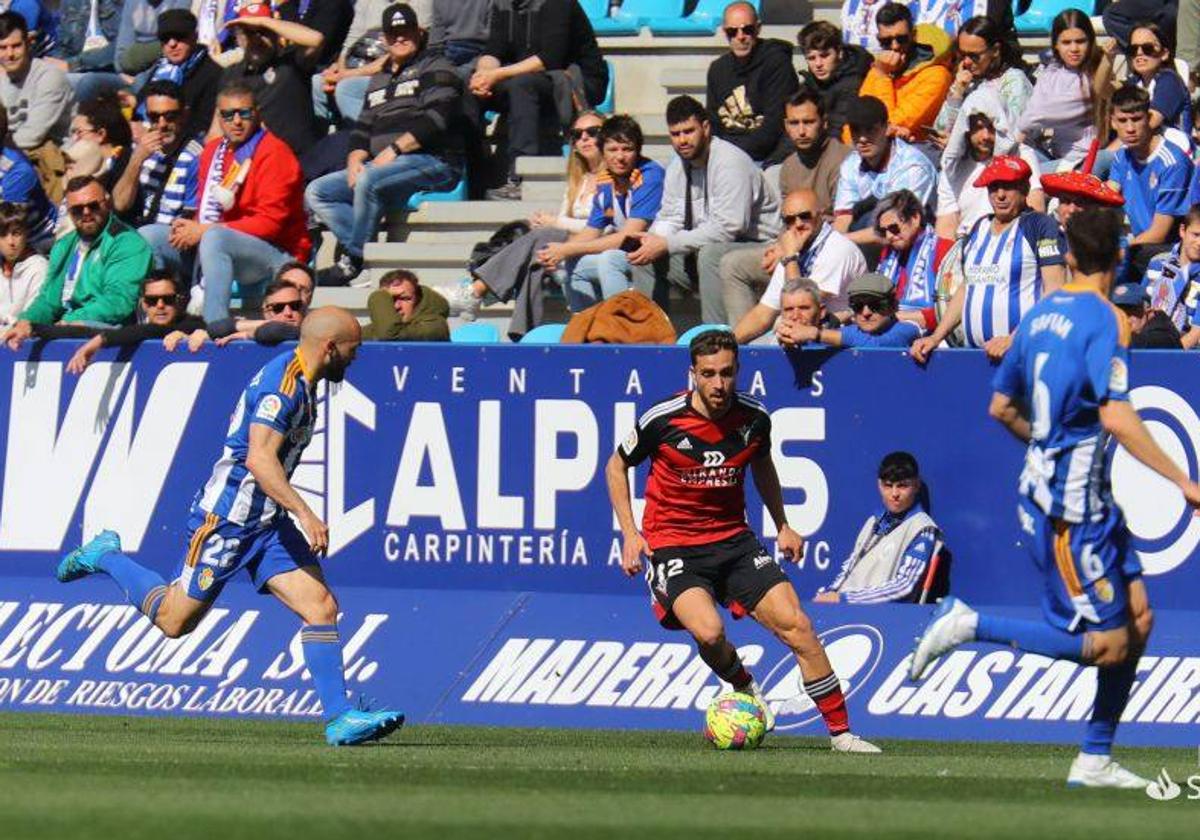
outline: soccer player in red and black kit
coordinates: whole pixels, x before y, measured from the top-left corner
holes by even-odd
[[[749,466],[757,489],[777,526],[779,550],[795,563],[800,560],[804,539],[787,525],[778,476],[770,456],[770,417],[761,403],[735,390],[739,349],[731,333],[717,329],[699,335],[689,344],[695,389],[656,404],[639,418],[633,431],[609,460],[606,473],[610,496],[624,536],[622,568],[628,577],[642,571],[642,554],[650,560],[646,576],[655,612],[664,628],[687,630],[695,639],[701,657],[721,679],[758,698],[766,711],[768,730],[775,721],[759,687],[726,637],[716,601],[727,607],[736,618],[749,614],[794,652],[802,674],[804,689],[824,716],[834,751],[876,753],[880,749],[850,732],[845,701],[840,684],[786,574],[755,537],[747,524],[743,486],[745,469]],[[628,469],[648,458],[652,459],[641,534],[632,513]]]

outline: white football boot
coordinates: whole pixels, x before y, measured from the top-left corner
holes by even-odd
[[[759,703],[764,711],[766,727],[766,731],[771,732],[775,727],[775,716],[757,681],[752,679],[749,685],[742,690],[743,692],[752,695]]]
[[[1074,760],[1069,771],[1067,782],[1068,787],[1134,789],[1145,790],[1151,781],[1122,767],[1108,756],[1080,753]]]
[[[909,678],[914,681],[921,678],[933,661],[957,646],[974,640],[978,621],[978,613],[956,597],[950,596],[941,601],[914,647],[910,665]]]
[[[851,732],[847,731],[831,737],[831,750],[835,752],[875,754],[883,752],[879,747]]]

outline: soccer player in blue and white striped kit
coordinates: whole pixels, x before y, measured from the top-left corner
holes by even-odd
[[[128,599],[170,639],[186,635],[198,625],[227,582],[244,568],[260,592],[270,592],[303,620],[301,639],[305,660],[326,716],[326,740],[333,745],[355,744],[384,737],[403,723],[403,715],[393,711],[352,708],[346,697],[341,640],[336,626],[338,605],[325,583],[318,560],[328,548],[328,528],[292,487],[289,479],[312,435],[317,420],[315,394],[319,381],[341,382],[361,343],[361,330],[356,319],[345,309],[326,307],[312,311],[302,324],[299,346],[269,361],[250,382],[235,406],[222,453],[206,484],[193,501],[188,524],[188,548],[171,583],[122,554],[119,534],[107,530],[63,558],[55,573],[63,583],[96,573],[108,574],[122,589]]]
[[[1095,701],[1083,744],[1069,771],[1068,786],[1145,788],[1149,781],[1117,765],[1109,753],[1151,629],[1152,615],[1140,564],[1123,517],[1112,496],[1107,467],[1109,437],[1115,438],[1131,455],[1178,487],[1191,507],[1200,507],[1200,487],[1158,447],[1128,400],[1129,328],[1124,315],[1107,299],[1120,256],[1121,216],[1111,209],[1086,209],[1073,215],[1066,226],[1072,282],[1046,297],[1026,315],[995,377],[990,414],[1029,446],[1019,484],[1019,519],[1029,549],[1045,581],[1042,597],[1043,621],[1007,618],[976,611],[954,597],[943,600],[914,648],[910,678],[921,679],[935,659],[964,642],[985,641],[1099,668]]]

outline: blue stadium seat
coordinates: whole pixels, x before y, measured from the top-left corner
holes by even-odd
[[[682,18],[684,0],[623,0],[622,5],[611,17],[600,21],[593,21],[593,28],[597,36],[627,35],[634,36],[652,19]]]
[[[458,202],[467,200],[467,180],[465,174],[449,191],[435,192],[416,192],[411,195],[407,204],[407,209],[411,211],[417,211],[421,203],[427,201],[433,201]]]
[[[677,345],[689,345],[692,340],[697,336],[705,332],[717,330],[721,331],[732,332],[731,328],[727,325],[721,324],[699,324],[687,330],[677,338]]]
[[[450,337],[451,343],[478,344],[492,344],[500,342],[500,335],[496,327],[490,324],[475,322],[461,325],[452,332]]]
[[[700,0],[692,13],[686,17],[675,16],[653,17],[644,22],[656,36],[699,36],[713,34],[722,23],[724,9],[731,0]],[[750,0],[757,13],[760,9],[760,0]]]
[[[1013,9],[1015,28],[1019,35],[1042,34],[1050,32],[1052,22],[1057,15],[1067,9],[1080,9],[1090,16],[1095,14],[1094,3],[1087,0],[1039,0],[1013,0]],[[1021,6],[1027,6],[1025,12],[1021,13]]]
[[[565,324],[556,324],[543,324],[535,328],[527,333],[521,338],[520,343],[525,344],[556,344],[560,343],[562,335],[566,328]]]
[[[595,28],[596,21],[602,21],[608,19],[609,0],[579,0],[581,7]]]

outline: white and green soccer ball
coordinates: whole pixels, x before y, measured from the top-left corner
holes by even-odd
[[[758,747],[767,732],[765,712],[758,700],[749,694],[738,692],[730,692],[717,697],[710,704],[706,712],[704,734],[707,740],[720,750],[746,750]]]

